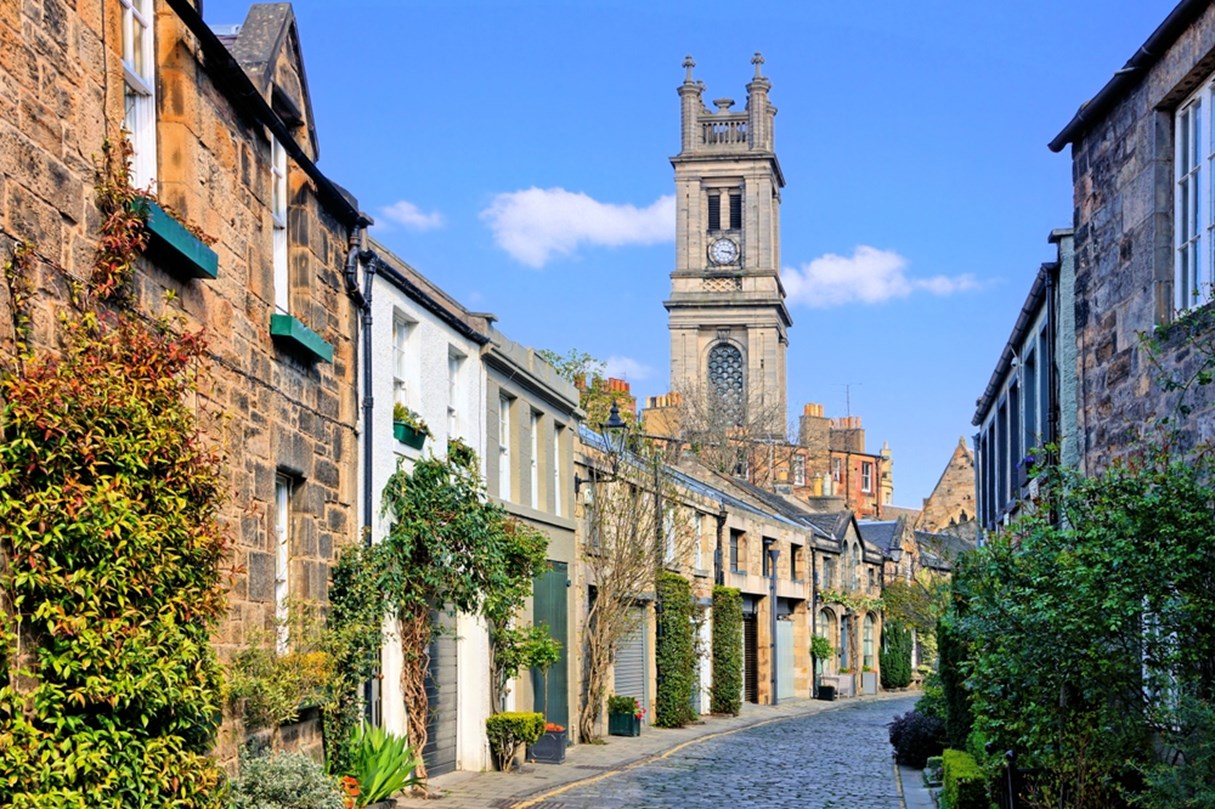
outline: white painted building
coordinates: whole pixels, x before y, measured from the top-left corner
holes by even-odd
[[[475,450],[484,467],[485,450],[486,374],[480,358],[490,330],[490,316],[470,312],[381,244],[370,245],[379,258],[372,280],[370,374],[372,414],[361,435],[370,442],[371,540],[378,543],[387,536],[392,521],[382,513],[382,493],[390,476],[401,466],[408,469],[423,456],[446,457],[449,439],[458,438]],[[430,775],[455,769],[480,770],[490,766],[483,724],[490,711],[487,677],[489,662],[488,637],[483,622],[474,616],[439,617],[445,629],[431,642],[430,737],[424,755]],[[406,733],[406,715],[400,683],[403,655],[399,640],[387,625],[382,653],[382,676],[374,709],[385,728],[401,736]],[[419,450],[395,438],[393,428],[393,406],[401,402],[422,418],[431,432]],[[360,466],[360,486],[364,485],[367,463],[364,446]],[[360,392],[365,391],[367,364],[360,364]]]

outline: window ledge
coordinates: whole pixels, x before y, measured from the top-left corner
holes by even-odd
[[[218,255],[181,223],[152,200],[144,199],[136,202],[145,220],[145,224],[150,235],[149,250],[153,257],[159,259],[164,269],[179,276],[216,280],[218,273]]]
[[[285,344],[290,345],[315,360],[332,363],[333,347],[292,315],[275,313],[271,317],[270,332],[272,337]]]

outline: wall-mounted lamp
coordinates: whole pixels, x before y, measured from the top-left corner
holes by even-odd
[[[620,460],[623,454],[629,425],[621,418],[616,399],[612,401],[608,419],[600,425],[606,443],[611,469],[610,476],[602,477],[594,475],[585,479],[575,473],[575,496],[583,483],[594,482],[611,482],[617,479]]]

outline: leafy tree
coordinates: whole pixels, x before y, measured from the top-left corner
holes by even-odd
[[[540,357],[553,366],[562,377],[577,387],[580,395],[580,406],[586,414],[586,422],[597,427],[608,419],[613,401],[618,395],[607,389],[606,378],[606,363],[585,352],[573,348],[563,355],[549,349],[542,349],[536,352]]]
[[[386,610],[392,615],[405,656],[401,678],[408,719],[409,746],[422,751],[427,741],[428,701],[424,684],[429,661],[428,650],[433,631],[432,612],[438,608],[485,615],[493,624],[504,620],[544,566],[547,543],[542,533],[508,516],[502,507],[486,499],[475,463],[430,458],[418,460],[410,473],[401,468],[389,480],[384,492],[384,510],[393,520],[388,537],[375,547],[375,567]]]
[[[1163,452],[1118,464],[1095,478],[1060,472],[1050,487],[1047,501],[1055,507],[1026,518],[968,558],[955,575],[955,588],[965,607],[949,616],[968,649],[966,662],[975,730],[1000,750],[1015,749],[1025,765],[1046,768],[1037,797],[1076,807],[1119,806],[1155,759],[1154,738],[1175,725],[1178,695],[1210,705],[1215,692],[1215,547],[1211,540],[1215,500],[1206,460],[1199,458],[1180,463]]]

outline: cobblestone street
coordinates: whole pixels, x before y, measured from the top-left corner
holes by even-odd
[[[848,704],[836,710],[774,722],[679,748],[666,756],[530,804],[533,809],[596,809],[633,807],[651,809],[713,807],[797,807],[801,809],[902,809],[885,726],[893,716],[911,709],[916,698]]]

